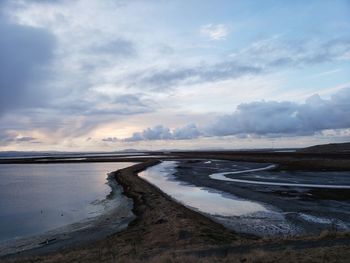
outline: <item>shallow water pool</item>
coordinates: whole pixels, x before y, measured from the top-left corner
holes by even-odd
[[[88,218],[94,217],[113,207],[116,203],[110,199],[111,188],[108,184],[107,177],[107,173],[132,165],[133,163],[130,162],[126,163],[82,163],[48,164],[0,164],[0,242],[7,240],[20,238],[35,235]],[[125,197],[120,194],[115,197],[119,202]]]
[[[260,235],[270,235],[282,233],[293,233],[297,231],[295,227],[291,225],[285,220],[284,216],[272,207],[258,202],[240,198],[234,195],[210,188],[204,187],[198,187],[193,185],[176,179],[174,176],[177,170],[178,161],[164,161],[160,164],[149,168],[138,175],[145,179],[179,202],[192,209],[197,211],[230,228],[236,231]]]

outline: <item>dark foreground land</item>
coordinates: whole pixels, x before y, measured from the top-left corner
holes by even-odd
[[[342,262],[349,262],[350,254],[350,234],[346,233],[324,232],[318,236],[264,239],[235,233],[199,214],[177,203],[158,189],[137,176],[137,173],[152,165],[158,164],[158,160],[145,160],[141,163],[118,171],[114,173],[116,179],[123,188],[126,195],[134,200],[133,212],[137,217],[126,230],[96,242],[61,250],[47,255],[19,254],[4,258],[1,262],[199,262]],[[202,158],[277,163],[290,169],[303,169],[350,170],[350,157],[348,153],[336,153],[332,154],[316,153],[273,153],[251,152],[247,153],[223,152],[184,152],[176,154],[177,158]]]

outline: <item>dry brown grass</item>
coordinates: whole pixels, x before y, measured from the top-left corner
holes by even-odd
[[[349,262],[350,256],[350,252],[345,245],[344,247],[320,248],[301,250],[291,250],[287,249],[282,251],[274,252],[264,250],[256,249],[244,254],[231,254],[220,257],[211,256],[202,258],[201,257],[180,255],[169,255],[168,253],[145,260],[126,258],[116,262],[135,263],[147,262],[158,263],[190,263],[195,262],[210,263],[214,262],[227,263],[256,263],[281,262],[285,263],[310,262]]]

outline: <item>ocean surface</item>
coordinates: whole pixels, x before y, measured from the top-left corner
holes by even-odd
[[[0,242],[36,235],[86,219],[97,216],[111,208],[112,204],[110,194],[112,189],[108,183],[108,173],[134,164],[129,162],[127,163],[79,163],[57,164],[0,164]],[[114,198],[124,198],[118,196]]]

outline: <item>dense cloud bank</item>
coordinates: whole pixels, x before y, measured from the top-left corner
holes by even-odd
[[[154,140],[171,140],[169,139],[176,140],[191,139],[196,138],[200,136],[200,133],[195,124],[190,124],[184,127],[178,128],[172,131],[168,128],[161,125],[158,125],[154,127],[145,129],[141,132],[137,132],[132,135],[131,137],[125,139],[125,141],[131,141]]]
[[[240,104],[235,112],[230,115],[223,116],[216,121],[209,127],[208,132],[211,135],[219,136],[243,134],[270,135],[272,134],[308,135],[327,129],[333,129],[350,128],[350,88],[342,90],[335,94],[328,100],[324,100],[318,95],[314,95],[308,98],[303,104],[299,104],[290,102],[280,102],[268,101],[254,102],[246,104]]]
[[[40,85],[41,80],[45,77],[44,68],[51,60],[53,56],[53,50],[55,41],[52,35],[46,31],[42,29],[8,23],[0,17],[0,95],[0,115],[10,109],[34,105],[42,104],[44,100],[45,91]]]
[[[191,146],[190,139],[209,136],[213,142],[221,136],[290,136],[316,133],[325,129],[349,128],[348,91],[343,91],[327,99],[314,96],[303,102],[298,95],[310,90],[324,94],[332,89],[349,84],[350,34],[349,14],[345,3],[290,3],[281,5],[273,2],[253,6],[245,1],[222,1],[213,13],[213,1],[169,1],[85,0],[0,0],[0,145],[5,145],[9,149],[31,149],[36,144],[44,149],[104,150],[108,147],[121,147],[137,140],[134,147],[152,145],[155,140],[189,140],[178,143]],[[114,137],[120,134],[131,137],[125,139]],[[190,14],[198,13],[199,7],[201,15],[194,18]],[[296,14],[298,19],[290,19],[290,13]],[[311,9],[315,11],[311,14],[303,11]],[[130,130],[139,131],[131,135]]]
[[[221,116],[211,124],[200,130],[193,124],[172,131],[168,128],[160,125],[134,133],[131,137],[126,139],[126,141],[154,140],[185,139],[193,139],[202,136],[236,136],[243,137],[249,135],[267,136],[276,135],[289,135],[293,136],[302,135],[311,135],[327,129],[337,129],[350,128],[350,88],[344,88],[333,95],[327,100],[322,98],[317,94],[310,97],[302,104],[292,102],[262,101],[240,104],[232,114]]]

